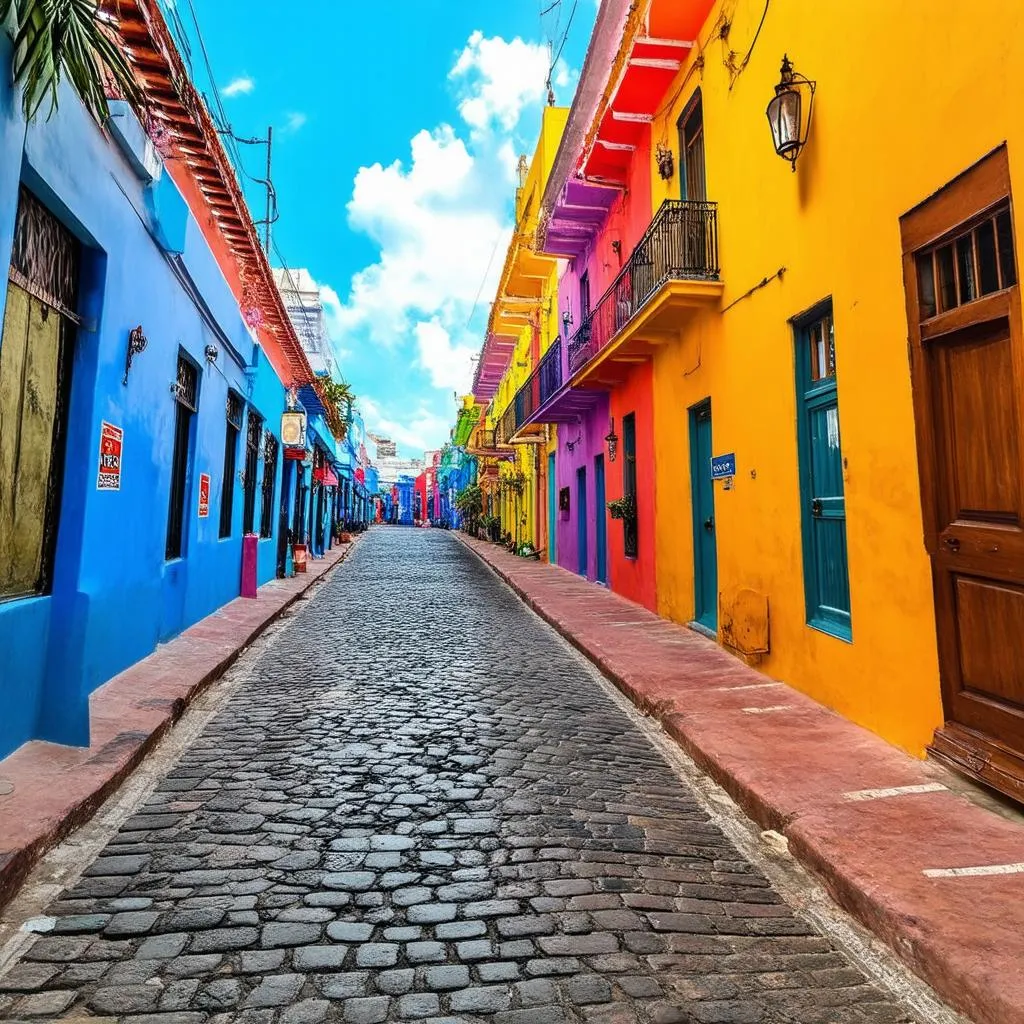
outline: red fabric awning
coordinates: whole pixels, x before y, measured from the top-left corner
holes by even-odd
[[[326,486],[337,486],[339,482],[337,475],[328,467],[319,467],[314,470],[314,480],[322,483]]]

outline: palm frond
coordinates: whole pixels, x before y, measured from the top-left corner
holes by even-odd
[[[142,95],[131,68],[112,36],[113,29],[100,14],[96,0],[0,0],[0,22],[15,15],[17,24],[13,62],[14,81],[23,88],[23,109],[27,120],[35,118],[44,102],[49,101],[48,118],[57,107],[60,83],[66,75],[93,116],[102,123],[108,116],[104,69],[111,74],[126,99],[135,104],[141,103]]]

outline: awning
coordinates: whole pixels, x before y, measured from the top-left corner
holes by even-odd
[[[328,486],[337,486],[339,482],[337,475],[330,468],[324,467],[319,467],[314,470],[314,480]]]

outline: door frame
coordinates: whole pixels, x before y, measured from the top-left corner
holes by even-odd
[[[595,511],[595,581],[604,585],[608,585],[608,566],[606,502],[606,478],[604,454],[600,453],[594,456],[594,489]]]
[[[717,576],[717,530],[714,534],[715,556],[715,597],[713,607],[709,610],[700,608],[701,584],[705,567],[701,545],[704,527],[698,504],[698,479],[700,457],[698,449],[697,425],[702,413],[706,410],[710,429],[712,422],[712,400],[709,396],[689,407],[688,414],[690,458],[691,507],[693,537],[693,575],[694,611],[692,624],[701,630],[717,637],[718,619]],[[712,519],[714,519],[714,486],[711,482]],[[702,620],[701,615],[714,621],[713,626]],[[705,470],[710,479],[710,461]],[[713,455],[713,440],[710,448]]]
[[[548,552],[548,561],[552,564],[557,564],[557,497],[556,456],[552,451],[548,456],[548,533],[549,537]]]
[[[969,228],[972,221],[1008,201],[1013,212],[1007,151],[1003,143],[900,218],[904,287],[909,340],[908,346],[914,410],[924,541],[932,572],[940,688],[944,718],[927,750],[931,755],[955,769],[1018,800],[1024,800],[1024,746],[1012,748],[1001,738],[956,721],[955,710],[964,693],[959,670],[960,652],[956,631],[947,627],[955,604],[950,570],[940,566],[941,534],[950,528],[939,511],[941,458],[931,426],[936,422],[936,398],[929,347],[972,328],[981,329],[1007,320],[1011,341],[1016,338],[1014,367],[1019,383],[1024,380],[1024,322],[1021,310],[1019,264],[1014,284],[921,321],[917,253]],[[971,575],[973,558],[968,550],[963,557],[963,573]],[[979,574],[994,580],[987,565]],[[1018,582],[1024,583],[1024,571],[1020,571]]]
[[[581,466],[576,469],[577,538],[577,573],[587,579],[587,573],[589,566],[589,543],[587,517],[586,466]]]

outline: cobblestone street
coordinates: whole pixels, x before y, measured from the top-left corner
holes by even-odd
[[[785,904],[760,871],[736,851],[658,750],[553,632],[535,618],[449,534],[378,527],[264,649],[242,656],[240,688],[84,875],[47,913],[58,918],[54,931],[40,935],[0,982],[0,1020],[122,1020],[144,1024],[285,1024],[492,1021],[497,1024],[729,1022],[815,1024],[889,1024],[917,1020]]]

